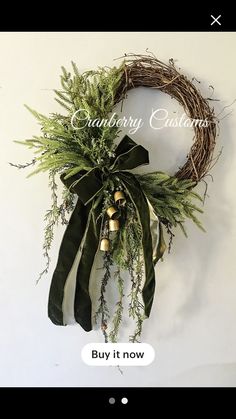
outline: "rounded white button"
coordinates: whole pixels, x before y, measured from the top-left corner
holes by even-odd
[[[121,400],[122,405],[123,404],[127,404],[128,403],[128,399],[125,397],[124,396]]]

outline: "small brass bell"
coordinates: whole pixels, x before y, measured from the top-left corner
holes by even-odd
[[[118,218],[119,217],[119,213],[117,208],[113,206],[112,206],[107,209],[107,213],[109,217],[109,218],[113,219],[113,220]]]
[[[116,204],[119,205],[124,205],[126,201],[124,193],[121,191],[116,191],[114,195],[114,199]]]
[[[110,246],[110,242],[109,239],[106,238],[102,238],[101,242],[100,243],[100,250],[103,251],[109,251]]]
[[[110,219],[109,222],[109,230],[111,231],[115,231],[119,230],[119,220],[115,219],[116,220]]]

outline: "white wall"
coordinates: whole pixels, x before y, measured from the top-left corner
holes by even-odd
[[[125,368],[123,377],[116,368],[88,367],[81,362],[80,351],[84,344],[103,340],[99,332],[86,333],[79,327],[55,327],[47,317],[47,301],[51,275],[55,266],[63,229],[59,228],[55,237],[50,274],[36,287],[35,281],[42,266],[43,215],[50,203],[50,194],[47,187],[47,175],[40,175],[26,180],[27,171],[19,171],[9,166],[8,162],[24,162],[32,159],[32,153],[25,148],[13,143],[13,139],[24,139],[38,133],[39,126],[23,106],[24,102],[45,114],[59,110],[58,104],[54,102],[52,89],[59,87],[60,65],[69,66],[71,60],[76,61],[80,70],[115,64],[112,60],[126,52],[144,53],[147,47],[165,62],[172,56],[185,73],[202,81],[200,87],[205,94],[210,95],[207,85],[212,84],[215,89],[215,95],[221,102],[214,102],[217,112],[236,98],[236,59],[235,55],[236,33],[0,33],[0,104],[1,174],[0,259],[0,386],[91,386],[236,385],[236,311],[235,248],[236,244],[235,189],[236,170],[235,149],[235,134],[236,126],[235,105],[226,110],[234,113],[222,120],[219,145],[224,147],[221,159],[212,171],[214,182],[209,181],[208,195],[202,220],[208,234],[204,234],[188,222],[189,239],[185,239],[178,230],[172,251],[156,269],[157,287],[151,318],[145,323],[143,340],[153,345],[157,355],[154,364],[148,367]],[[156,136],[149,130],[136,134],[133,138],[142,143],[151,151],[151,167],[157,169],[164,169],[173,174],[191,144],[191,133],[171,129]],[[153,106],[169,105],[171,112],[178,108],[170,99],[153,92],[136,91],[130,95],[126,109],[134,109],[142,115]]]

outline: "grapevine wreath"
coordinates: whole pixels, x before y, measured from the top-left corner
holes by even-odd
[[[198,227],[203,228],[195,213],[203,211],[193,202],[202,199],[193,189],[210,170],[214,161],[213,156],[217,131],[217,121],[213,109],[192,82],[175,67],[172,59],[167,65],[150,55],[126,55],[120,67],[102,68],[80,74],[76,65],[72,63],[73,75],[62,68],[61,82],[62,90],[55,91],[57,100],[64,108],[64,114],[52,114],[47,117],[29,108],[41,126],[41,135],[20,142],[35,150],[36,155],[30,163],[15,165],[20,168],[38,164],[32,174],[48,171],[53,204],[45,216],[46,225],[43,249],[47,264],[40,276],[48,272],[50,259],[49,254],[53,238],[54,227],[60,222],[67,225],[60,248],[58,260],[52,279],[49,295],[48,316],[55,325],[66,325],[63,311],[67,280],[77,259],[77,267],[74,280],[74,320],[88,332],[99,318],[105,341],[116,342],[124,312],[124,271],[129,272],[129,316],[135,321],[136,327],[129,341],[136,342],[140,338],[143,320],[150,315],[154,295],[155,283],[154,267],[166,249],[163,228],[169,233],[171,243],[173,235],[173,227],[179,226],[186,235],[184,220],[189,217]],[[117,144],[119,125],[94,124],[78,129],[83,122],[82,118],[77,121],[78,127],[71,122],[77,111],[88,114],[94,120],[103,120],[114,112],[114,107],[125,99],[129,90],[140,86],[163,91],[178,101],[190,119],[207,121],[207,125],[193,124],[194,135],[193,142],[185,163],[174,176],[159,171],[137,175],[130,170],[149,163],[148,151],[127,135]],[[95,257],[100,253],[103,257],[103,274],[97,311],[94,320],[92,314],[92,303],[89,290],[90,279]],[[111,277],[116,285],[118,298],[110,316],[106,299],[106,286]],[[57,180],[58,174],[64,185],[61,202],[58,201]],[[157,231],[153,235],[153,222]],[[65,217],[72,212],[69,221]]]

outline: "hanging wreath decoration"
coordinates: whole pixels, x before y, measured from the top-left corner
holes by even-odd
[[[128,55],[119,67],[101,68],[80,74],[76,65],[72,63],[73,75],[62,68],[61,84],[63,90],[55,91],[56,99],[66,111],[68,115],[52,114],[48,117],[28,108],[38,120],[41,126],[42,135],[33,137],[20,143],[34,149],[36,156],[29,164],[15,166],[22,168],[37,164],[36,170],[29,175],[45,171],[49,171],[49,183],[52,193],[52,208],[45,213],[45,237],[43,246],[47,264],[40,276],[48,272],[50,259],[49,254],[53,238],[53,231],[59,220],[67,225],[60,248],[58,260],[52,279],[49,296],[48,311],[49,318],[57,325],[65,325],[63,310],[66,282],[79,253],[79,259],[75,281],[74,304],[74,319],[87,331],[92,330],[92,303],[89,290],[91,272],[97,252],[103,253],[103,276],[98,309],[95,316],[95,322],[100,318],[101,327],[106,341],[116,342],[123,315],[124,283],[123,272],[128,271],[130,277],[129,314],[137,324],[129,341],[136,342],[140,338],[143,320],[149,317],[153,301],[155,286],[155,278],[154,267],[166,250],[163,231],[164,226],[172,241],[174,227],[179,226],[185,234],[184,221],[189,217],[198,227],[203,228],[195,213],[203,211],[193,202],[202,199],[193,189],[210,170],[214,162],[213,155],[217,131],[216,117],[208,102],[191,81],[177,70],[172,59],[167,65],[152,56]],[[93,119],[106,119],[113,111],[115,106],[126,98],[128,91],[139,86],[152,88],[166,93],[178,101],[190,119],[208,121],[207,126],[193,125],[194,133],[193,144],[189,152],[185,163],[174,176],[159,171],[142,174],[134,174],[129,171],[149,163],[148,151],[126,135],[118,145],[114,143],[119,133],[119,126],[99,125],[87,126],[76,130],[71,121],[78,110],[88,114]],[[107,284],[112,275],[113,268],[119,296],[112,318],[109,322],[109,311],[105,296]],[[56,177],[58,174],[64,185],[61,204],[58,201]],[[151,226],[153,222],[159,234],[154,236]],[[68,223],[65,215],[72,213]]]

